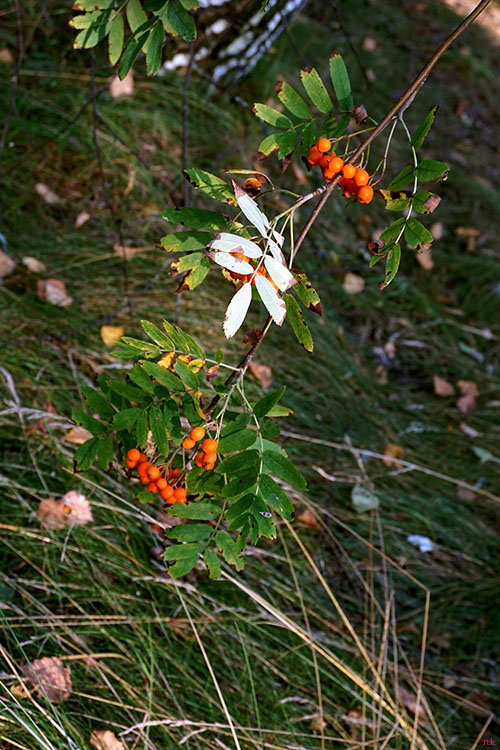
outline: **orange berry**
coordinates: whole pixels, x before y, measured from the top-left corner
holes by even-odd
[[[369,175],[367,171],[363,169],[357,169],[356,173],[354,176],[354,181],[357,186],[361,187],[368,184],[369,179]]]
[[[330,150],[331,144],[328,138],[323,137],[318,140],[315,147],[318,151],[322,153],[326,153]]]
[[[209,438],[202,443],[202,450],[206,453],[214,453],[217,451],[218,443],[216,440]]]
[[[155,481],[156,480],[161,476],[161,472],[157,466],[151,466],[148,470],[148,475],[151,481]]]
[[[201,441],[205,436],[205,430],[203,427],[199,426],[195,427],[191,430],[190,435],[191,439],[197,442]]]
[[[345,164],[342,169],[343,176],[347,178],[347,179],[351,179],[355,176],[356,172],[356,168],[351,164]]]
[[[360,186],[357,196],[359,202],[365,204],[370,203],[373,197],[374,192],[372,187],[368,185],[365,185],[361,187]]]
[[[167,481],[164,477],[161,477],[156,480],[156,485],[160,491],[164,489],[168,486],[168,482]]]
[[[323,171],[323,176],[326,182],[331,182],[334,178],[336,173],[332,171],[328,168]]]
[[[184,439],[182,443],[182,447],[186,450],[190,450],[191,449],[195,446],[196,442],[196,441],[189,437],[188,437]]]
[[[177,467],[176,468],[172,468],[169,473],[169,479],[175,479],[181,476],[181,469]]]
[[[150,480],[148,476],[146,475],[140,475],[140,480],[144,485],[148,485],[150,482]]]
[[[140,451],[134,448],[128,451],[127,455],[127,459],[135,463],[137,463],[139,460],[141,456]]]
[[[308,157],[308,160],[311,165],[314,165],[319,163],[323,155],[316,147],[312,147],[310,150]]]
[[[159,492],[158,488],[155,482],[151,482],[147,484],[147,488],[149,492],[155,493],[155,494]]]
[[[332,156],[328,155],[324,155],[320,161],[319,164],[322,169],[327,169],[332,158]]]
[[[174,490],[173,496],[176,502],[186,502],[186,495],[187,497],[186,489],[183,487],[179,487]]]
[[[166,487],[160,490],[160,494],[163,499],[167,501],[168,501],[173,497],[174,493],[174,489],[168,484],[167,483]]]
[[[137,466],[136,462],[127,458],[125,463],[128,469],[133,469]]]
[[[217,455],[215,451],[211,451],[209,452],[205,452],[204,455],[204,464],[209,463],[215,463],[216,459],[217,459]]]
[[[201,468],[204,464],[205,455],[204,452],[200,452],[195,456],[194,461],[195,465]]]
[[[205,471],[213,470],[214,466],[215,466],[215,462],[209,462],[211,463],[206,463],[204,466]]]
[[[147,456],[143,453],[141,453],[138,462],[139,465],[147,462],[148,461]]]
[[[145,461],[147,462],[139,463],[137,469],[140,476],[145,476],[152,465],[149,461]]]
[[[336,174],[341,171],[344,164],[343,160],[339,157],[334,157],[330,162],[329,166],[329,170]]]

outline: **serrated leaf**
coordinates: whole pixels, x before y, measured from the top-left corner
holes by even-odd
[[[183,231],[184,232],[171,233],[162,237],[160,240],[162,247],[168,252],[185,252],[198,251],[204,249],[212,239],[212,235],[207,232]]]
[[[124,38],[124,23],[122,14],[117,14],[111,23],[108,41],[108,56],[111,65],[115,65],[118,61],[122,53]]]
[[[164,551],[162,556],[165,561],[180,560],[196,557],[203,551],[204,547],[203,543],[191,542],[193,543],[177,544],[167,547]]]
[[[281,291],[285,291],[297,283],[295,278],[284,264],[270,256],[266,256],[264,260],[264,264],[271,278]]]
[[[397,191],[401,190],[413,181],[414,177],[414,167],[411,165],[406,165],[393,179],[389,184],[388,189],[392,191]]]
[[[412,217],[407,220],[405,228],[404,235],[405,240],[410,247],[414,248],[421,244],[429,243],[433,242],[432,234],[416,218]]]
[[[232,183],[237,203],[244,215],[251,224],[257,228],[257,229],[263,237],[267,237],[268,230],[270,229],[269,221],[265,215],[260,209],[253,199],[233,181]]]
[[[128,0],[126,7],[126,13],[127,21],[132,32],[134,32],[147,22],[147,16],[143,9],[139,0]]]
[[[89,432],[97,436],[101,435],[105,429],[103,424],[89,414],[81,410],[73,408],[72,413],[72,417],[75,423],[85,428]]]
[[[252,287],[250,283],[245,283],[235,294],[232,299],[227,308],[223,325],[223,330],[225,335],[228,339],[235,335],[243,323],[247,314],[252,298]]]
[[[251,510],[255,500],[255,496],[251,494],[248,494],[234,502],[226,512],[226,520],[231,521],[245,514],[248,514]]]
[[[201,502],[193,502],[188,504],[182,503],[176,503],[169,507],[166,512],[170,515],[185,519],[196,520],[213,520],[220,512],[220,508],[213,504]]]
[[[316,142],[317,138],[317,129],[315,121],[312,121],[304,126],[300,132],[301,152],[302,156],[307,156],[308,153],[312,145]]]
[[[212,532],[211,526],[204,524],[198,524],[194,523],[190,524],[176,526],[170,529],[165,530],[165,535],[167,538],[176,540],[180,542],[196,542],[208,539]]]
[[[283,323],[286,316],[286,307],[285,303],[269,280],[258,273],[255,278],[255,285],[263,303],[269,314],[277,325],[281,326]]]
[[[146,55],[146,70],[148,76],[155,76],[160,67],[162,59],[162,50],[164,35],[162,24],[158,22],[153,27],[150,32]]]
[[[204,553],[204,561],[207,566],[209,573],[210,579],[218,579],[221,575],[221,566],[219,558],[216,552],[210,549],[206,549]]]
[[[176,349],[188,354],[194,354],[197,358],[205,359],[205,354],[203,350],[193,338],[186,333],[179,327],[174,325],[163,319],[163,326],[167,334],[173,341]]]
[[[184,291],[191,291],[198,287],[203,282],[210,271],[211,265],[208,258],[200,256],[201,259],[196,263],[191,263],[189,269],[182,278],[182,282],[176,291],[176,293]],[[179,272],[179,262],[170,264],[173,271]]]
[[[122,342],[135,349],[139,352],[155,357],[159,356],[161,352],[159,348],[150,342],[130,337],[122,337]]]
[[[192,17],[183,6],[179,0],[168,0],[164,7],[159,15],[163,23],[166,32],[175,36],[179,36],[185,41],[193,41],[196,37],[196,27]]]
[[[97,454],[98,458],[98,464],[100,469],[107,471],[112,463],[113,459],[113,443],[110,435],[105,435],[99,438]]]
[[[225,473],[231,476],[248,470],[257,467],[259,463],[259,453],[255,450],[244,450],[242,452],[224,459],[215,467],[215,472],[221,474]]]
[[[175,579],[183,576],[188,574],[196,565],[198,561],[198,556],[194,557],[187,557],[183,559],[178,560],[174,565],[168,568],[168,572],[171,577]]]
[[[321,316],[322,314],[322,308],[320,298],[318,294],[307,277],[305,273],[298,271],[294,269],[294,275],[298,283],[295,285],[294,290],[302,304],[311,311]]]
[[[274,509],[278,514],[287,520],[292,520],[293,514],[293,506],[284,492],[274,480],[270,476],[263,474],[260,479],[259,492],[260,495],[267,505]]]
[[[314,348],[314,344],[310,330],[305,321],[299,305],[293,296],[289,294],[285,294],[284,299],[286,306],[288,319],[291,325],[295,335],[298,341],[308,352],[312,352]]]
[[[140,402],[144,401],[147,396],[143,391],[122,381],[114,380],[108,380],[108,386],[110,390],[122,396],[130,401]]]
[[[135,364],[132,370],[129,371],[128,376],[137,386],[150,395],[154,395],[154,386],[148,375],[144,370],[139,364]]]
[[[142,361],[141,364],[146,373],[154,378],[161,385],[171,390],[178,391],[180,392],[185,390],[184,384],[182,382],[179,378],[167,369],[155,363],[147,361]]]
[[[261,418],[267,415],[272,409],[282,398],[286,390],[286,386],[282,386],[281,388],[265,396],[257,402],[253,408],[254,413],[256,417]]]
[[[279,453],[267,451],[263,453],[263,465],[268,471],[274,474],[287,483],[301,491],[305,491],[307,488],[306,482],[304,478],[291,462],[290,460]]]
[[[248,262],[229,253],[221,251],[217,251],[215,252],[210,252],[209,257],[217,264],[230,271],[244,275],[254,273],[254,268]]]
[[[219,529],[215,536],[215,541],[218,548],[228,564],[233,565],[237,570],[241,570],[244,566],[244,562],[241,558],[241,551],[239,546],[232,538],[228,532]]]
[[[351,91],[351,87],[345,63],[340,53],[332,51],[329,62],[330,74],[336,96],[340,109],[349,112],[353,109],[353,99]]]
[[[154,441],[161,455],[167,456],[169,451],[169,446],[167,429],[162,410],[159,405],[153,405],[150,410],[149,415],[149,423],[152,433]]]
[[[272,417],[285,417],[289,416],[294,413],[292,409],[288,407],[281,405],[276,405],[268,412],[267,416]],[[264,434],[264,428],[262,431],[263,436],[271,438],[278,434],[279,430],[278,426],[273,423],[273,427],[277,427],[278,432],[271,434]]]
[[[312,117],[312,112],[309,106],[293,87],[284,81],[278,81],[275,87],[275,91],[278,98],[282,103],[292,114],[301,119],[308,119]]]
[[[253,109],[255,115],[265,122],[275,127],[282,129],[288,129],[292,127],[292,122],[286,115],[267,105],[262,103],[255,103]]]
[[[206,171],[196,168],[191,168],[184,171],[184,175],[193,186],[197,190],[210,197],[221,202],[227,203],[234,206],[236,202],[234,194],[228,184],[220,178]]]
[[[397,243],[392,246],[387,255],[386,259],[384,284],[386,286],[392,282],[396,275],[398,271],[400,263],[401,257],[401,252],[400,245]]]
[[[200,380],[197,374],[192,371],[192,370],[186,363],[179,359],[177,359],[174,365],[174,369],[177,374],[185,385],[193,389],[198,389],[200,384]]]
[[[385,202],[385,208],[390,211],[403,211],[410,203],[410,197],[405,192],[386,190],[381,190],[379,191]]]
[[[286,131],[277,134],[276,141],[278,145],[278,159],[284,159],[291,155],[294,150],[296,142],[296,133],[294,129]],[[282,171],[286,171],[282,167]]]
[[[179,224],[196,229],[211,230],[217,230],[225,228],[228,224],[228,220],[220,212],[190,207],[170,207],[163,210],[159,215],[168,222],[175,224]]]
[[[326,88],[315,68],[308,68],[301,70],[300,75],[302,83],[309,97],[318,110],[323,114],[329,114],[333,108],[333,104]]]
[[[260,143],[258,147],[259,159],[266,158],[274,152],[278,150],[279,146],[277,139],[278,133],[272,133],[264,138]]]
[[[95,437],[92,437],[80,446],[74,454],[74,458],[78,469],[83,470],[87,470],[96,458],[99,445],[99,438]]]
[[[115,414],[112,424],[114,429],[118,431],[125,430],[130,430],[135,425],[140,413],[140,409],[136,408],[129,408],[121,411]]]
[[[233,498],[253,488],[257,481],[258,471],[258,467],[256,467],[254,471],[235,476],[230,482],[220,489],[221,496],[227,498]]]
[[[149,422],[148,415],[147,411],[143,411],[141,410],[137,420],[136,427],[136,436],[137,444],[141,449],[145,447],[147,442],[148,435],[149,429]]]
[[[397,238],[399,234],[405,223],[405,218],[401,217],[395,221],[385,229],[382,232],[379,239],[387,243],[387,242],[391,242]]]
[[[101,394],[93,388],[87,385],[82,385],[81,388],[83,394],[91,410],[105,419],[109,419],[113,416],[114,412],[113,408]]]
[[[349,114],[342,114],[337,118],[332,114],[324,120],[320,133],[320,137],[326,137],[330,139],[339,137],[344,134],[349,124],[351,119]]]
[[[228,253],[235,252],[240,252],[251,258],[255,259],[261,257],[262,251],[258,245],[250,240],[228,233],[219,233],[210,244],[210,247],[214,250],[224,251]]]
[[[430,111],[419,126],[415,132],[412,138],[411,143],[414,148],[417,149],[421,147],[424,141],[434,122],[435,117],[439,109],[439,105],[435,105]]]
[[[440,196],[425,190],[418,190],[414,195],[412,199],[412,207],[417,213],[426,214],[432,213],[438,206],[441,201]]]
[[[130,70],[145,43],[149,37],[150,28],[154,25],[154,20],[152,19],[142,24],[134,35],[129,38],[121,57],[118,69],[118,74],[120,79],[123,80]]]
[[[225,437],[220,437],[218,449],[221,454],[229,453],[233,453],[244,450],[254,445],[257,439],[257,434],[254,430],[245,429],[232,433]]]
[[[422,160],[416,168],[416,173],[419,179],[424,182],[429,181],[434,181],[445,177],[449,171],[449,165],[441,161],[429,160]]]
[[[111,11],[107,10],[101,12],[99,17],[87,28],[83,29],[76,37],[73,45],[75,49],[90,49],[94,47],[106,37],[109,32],[110,26],[109,22]]]
[[[154,324],[146,320],[141,320],[141,325],[145,333],[160,347],[168,351],[173,350],[174,345],[170,337]]]

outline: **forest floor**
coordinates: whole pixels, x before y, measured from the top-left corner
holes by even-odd
[[[293,410],[285,446],[310,484],[307,496],[295,495],[296,514],[312,511],[273,541],[250,550],[244,571],[212,582],[200,570],[174,585],[159,562],[156,532],[118,472],[72,474],[74,447],[55,423],[81,401],[80,388],[115,362],[100,337],[101,324],[122,326],[128,335],[138,335],[140,318],[175,320],[177,299],[167,257],[155,245],[168,230],[158,211],[182,200],[183,77],[175,73],[148,80],[139,62],[132,96],[115,100],[108,91],[111,72],[102,55],[72,51],[68,3],[22,3],[25,54],[2,157],[2,232],[17,266],[0,287],[1,562],[0,569],[1,685],[0,748],[89,748],[92,731],[107,729],[122,737],[127,748],[236,747],[229,718],[242,748],[410,747],[412,742],[380,713],[381,700],[363,695],[363,684],[397,697],[402,714],[413,724],[417,686],[423,686],[417,738],[429,748],[474,748],[491,738],[500,745],[500,724],[493,715],[500,682],[498,575],[500,516],[499,260],[500,190],[498,154],[500,112],[498,39],[485,24],[472,27],[444,57],[406,116],[413,129],[435,103],[441,109],[423,150],[425,157],[447,161],[451,167],[437,212],[425,221],[436,237],[431,268],[422,268],[412,250],[404,253],[399,277],[382,294],[379,266],[368,269],[367,240],[388,221],[378,199],[366,209],[333,197],[303,246],[301,263],[322,295],[324,317],[309,316],[317,348],[310,356],[295,343],[289,328],[273,329],[259,351],[258,362],[272,368],[273,387],[287,385],[286,402]],[[339,49],[347,61],[358,103],[379,119],[460,18],[444,3],[344,1],[336,5],[313,2],[232,94],[211,91],[195,73],[188,92],[188,163],[208,169],[256,168],[258,144],[267,130],[251,113],[252,102],[269,100],[278,77],[297,83],[299,68],[311,64],[326,72],[330,49]],[[231,291],[213,272],[202,288],[181,297],[180,322],[209,349],[221,348],[236,364],[245,345],[225,343],[220,325]],[[94,521],[66,535],[42,529],[35,514],[40,500],[76,489],[91,501]],[[71,671],[72,693],[59,705],[19,687],[20,665],[48,656],[60,656]],[[286,188],[306,193],[319,183],[300,164],[281,177],[272,158],[263,165]],[[37,282],[51,277],[63,281],[73,304],[60,309],[37,295]],[[358,481],[371,483],[380,502],[378,511],[356,514],[350,494]],[[17,26],[14,12],[3,19],[0,46],[15,53]],[[388,443],[402,447],[407,464],[397,467],[381,460]],[[463,381],[475,383],[478,394],[463,412],[457,407]],[[407,158],[403,140],[395,145],[389,172],[394,176]],[[438,396],[433,389],[435,375],[451,383],[455,395]],[[407,540],[411,534],[430,538],[434,550],[425,553]],[[358,294],[345,291],[346,272],[365,282]],[[6,92],[14,64],[0,64],[1,85]],[[121,243],[134,249],[125,263],[113,248]],[[30,256],[44,263],[37,274],[22,260]],[[52,413],[52,420],[28,410]],[[227,709],[214,687],[215,676]]]

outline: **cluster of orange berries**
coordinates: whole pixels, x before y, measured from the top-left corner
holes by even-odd
[[[241,274],[234,272],[230,272],[231,277],[235,279],[241,279],[244,283],[251,280],[251,284],[255,286],[255,275],[251,274]],[[273,280],[267,273],[262,263],[257,269],[256,274],[264,276],[274,287],[278,291],[278,287]],[[230,254],[245,261],[250,262],[250,258],[242,253],[235,251]]]
[[[325,138],[320,138],[315,145],[311,147],[308,157],[308,162],[312,165],[319,165],[322,169],[324,178],[327,183],[330,182],[341,172],[342,176],[338,183],[341,188],[344,188],[344,196],[348,198],[356,198],[360,203],[367,204],[371,202],[374,194],[373,188],[368,184],[369,180],[369,175],[367,171],[348,163],[345,165],[343,159],[337,156],[334,151],[328,153],[331,148],[331,143],[329,139]]]
[[[137,470],[141,481],[151,493],[157,493],[170,505],[177,502],[182,503],[186,503],[187,495],[185,487],[180,485],[182,472],[179,468],[174,468],[169,471],[168,478],[163,474],[159,467],[153,464],[148,460],[146,455],[142,453],[137,449],[133,448],[128,451],[125,463],[128,469]]]
[[[211,438],[205,438],[205,430],[201,427],[196,427],[191,430],[190,435],[183,440],[182,447],[186,450],[192,450],[196,444],[203,440],[200,451],[195,455],[194,460],[195,465],[206,470],[210,470],[214,468],[216,461],[218,444],[216,440]]]

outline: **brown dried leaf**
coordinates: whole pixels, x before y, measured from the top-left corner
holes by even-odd
[[[401,468],[401,465],[398,459],[403,458],[405,451],[401,446],[394,444],[387,444],[384,450],[384,454],[385,458],[383,460],[384,464],[389,467]]]
[[[322,733],[325,728],[326,728],[327,724],[322,715],[318,714],[311,719],[310,723],[310,727],[311,731],[316,732]]]
[[[41,525],[50,530],[60,530],[66,526],[67,519],[63,509],[61,503],[53,498],[46,498],[41,500],[37,511],[37,517],[41,524]]]
[[[65,283],[57,279],[48,279],[46,280],[38,280],[37,285],[37,293],[40,298],[45,300],[50,303],[60,307],[67,307],[71,305],[74,300],[68,295]]]
[[[64,441],[77,445],[81,445],[94,436],[87,430],[80,426],[76,426],[68,430],[64,437]]]
[[[60,703],[70,697],[72,689],[71,673],[69,667],[65,667],[63,661],[58,657],[44,657],[22,666],[21,670],[27,679],[41,692],[45,693],[48,699],[54,703]]]
[[[114,244],[114,250],[115,254],[122,258],[126,260],[130,260],[136,255],[139,250],[138,247],[123,245],[123,246],[118,243]]]
[[[121,81],[117,74],[111,79],[109,88],[112,99],[121,98],[133,95],[134,91],[134,79],[132,69]]]
[[[46,184],[42,183],[37,183],[35,186],[35,190],[42,198],[47,204],[52,205],[57,205],[61,203],[61,198],[50,188]]]
[[[415,694],[400,686],[398,689],[398,698],[401,704],[405,706],[411,713],[416,714],[417,710],[417,700]],[[418,707],[418,716],[420,721],[425,721],[429,718],[425,707],[420,703]]]
[[[33,273],[44,273],[46,270],[46,266],[43,262],[32,256],[25,256],[22,260],[23,264]]]
[[[111,347],[118,343],[124,334],[124,328],[121,326],[116,326],[102,325],[100,331],[101,339],[105,346]]]
[[[207,369],[206,378],[208,382],[212,382],[218,375],[219,369],[219,365],[217,364]]]
[[[359,105],[354,108],[354,114],[355,120],[358,125],[362,124],[368,118],[368,114],[366,109],[364,105]]]
[[[81,211],[77,216],[74,224],[75,228],[79,228],[85,224],[91,218],[90,214],[86,211]]]
[[[12,273],[16,266],[16,262],[9,255],[2,251],[0,251],[0,279]]]
[[[455,395],[455,389],[452,384],[440,376],[434,375],[433,378],[433,388],[436,395],[444,397],[451,396]]]
[[[343,283],[342,285],[345,292],[352,295],[362,292],[365,286],[365,279],[357,274],[351,272],[347,272],[344,276]]]
[[[125,750],[125,746],[123,742],[117,738],[113,732],[109,730],[94,730],[90,738],[90,745],[97,750]]]
[[[301,523],[307,526],[316,530],[320,530],[321,526],[316,517],[314,513],[308,508],[298,515],[296,520]]]
[[[458,400],[456,405],[461,412],[466,413],[470,411],[475,407],[477,398],[480,394],[474,381],[459,381],[458,386],[462,395]]]
[[[261,364],[257,362],[250,362],[249,369],[251,373],[261,384],[264,389],[267,389],[272,383],[272,371],[270,367],[266,365]]]

